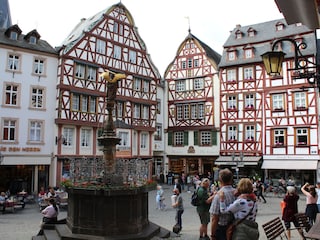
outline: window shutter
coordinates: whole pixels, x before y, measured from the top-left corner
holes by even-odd
[[[187,146],[188,144],[188,133],[186,130],[184,133],[184,146]]]
[[[217,131],[212,131],[211,133],[212,141],[212,145],[217,145]]]
[[[194,131],[194,145],[199,145],[199,132],[198,131]]]
[[[172,142],[173,138],[172,139],[173,133],[172,132],[168,132],[168,145],[171,146],[172,146]]]

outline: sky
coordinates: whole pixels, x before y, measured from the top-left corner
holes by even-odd
[[[274,0],[121,0],[131,14],[140,35],[146,44],[148,53],[162,76],[168,65],[173,61],[179,46],[187,36],[189,27],[192,34],[205,43],[220,54],[222,54],[224,44],[229,36],[231,31],[239,24],[245,26],[277,19],[283,18],[277,7]],[[9,0],[9,4],[11,13],[12,24],[18,24],[23,34],[26,34],[35,28],[41,36],[41,39],[45,40],[54,47],[60,46],[63,41],[82,18],[89,18],[102,10],[107,9],[111,6],[120,2],[120,0],[57,0],[53,1],[43,0]]]

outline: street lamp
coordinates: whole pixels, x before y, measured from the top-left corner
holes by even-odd
[[[237,179],[237,184],[239,181],[239,170],[240,170],[239,168],[244,166],[243,163],[243,153],[241,152],[239,156],[240,157],[236,157],[234,153],[232,155],[232,162],[236,162],[236,166],[235,168]]]
[[[296,71],[295,78],[307,78],[308,82],[313,85],[318,86],[320,85],[320,77],[318,73],[318,69],[316,64],[308,59],[308,57],[302,55],[300,49],[307,49],[307,44],[303,42],[298,43],[294,39],[288,38],[282,38],[275,41],[272,46],[272,51],[267,52],[261,55],[267,74],[271,76],[279,76],[282,71],[282,63],[284,59],[285,53],[281,51],[275,51],[275,47],[280,43],[286,41],[291,43],[294,47],[294,63],[295,65],[293,69],[287,69]]]

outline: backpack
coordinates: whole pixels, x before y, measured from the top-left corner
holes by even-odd
[[[195,206],[199,206],[200,204],[199,198],[198,195],[198,189],[194,191],[191,197],[191,205]]]

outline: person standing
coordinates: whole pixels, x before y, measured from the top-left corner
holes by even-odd
[[[317,202],[318,198],[314,185],[310,185],[309,183],[305,183],[301,188],[302,193],[306,196],[306,207],[305,212],[308,217],[309,217],[309,222],[311,226],[312,226],[316,219],[316,216],[318,212]]]
[[[176,214],[175,218],[176,222],[176,226],[180,227],[179,228],[179,231],[176,233],[179,233],[182,229],[182,215],[184,211],[183,200],[183,199],[180,192],[178,188],[175,188],[173,191],[176,196],[175,201],[176,202],[172,204],[172,207],[176,210]]]
[[[317,201],[318,213],[320,213],[320,182],[317,182],[316,186],[316,190],[318,198]]]
[[[238,197],[235,201],[228,206],[225,205],[224,193],[223,191],[219,194],[220,202],[220,213],[232,213],[235,219],[238,223],[233,233],[232,239],[241,240],[259,240],[259,233],[258,224],[255,222],[258,209],[256,201],[256,196],[253,192],[253,186],[252,181],[248,178],[242,178],[239,182],[237,187],[237,191]]]
[[[182,192],[182,188],[180,182],[179,183],[179,178],[175,178],[174,183],[174,188],[172,189],[178,188],[179,192],[181,193]]]
[[[260,198],[262,198],[264,202],[265,204],[266,202],[266,200],[263,194],[264,194],[264,184],[260,181],[262,180],[258,180],[256,181],[257,197],[260,202]]]
[[[291,221],[301,234],[298,227],[299,226],[297,221],[295,217],[295,214],[298,213],[298,205],[299,195],[297,194],[294,186],[287,186],[287,192],[284,198],[285,206],[283,210],[282,219],[286,228],[287,234],[289,240],[291,239],[291,233],[290,229],[291,227]]]
[[[215,196],[213,200],[209,211],[211,215],[212,222],[211,223],[211,234],[212,240],[226,240],[226,232],[228,225],[230,221],[230,214],[220,214],[220,199],[219,195],[221,191],[223,191],[224,199],[226,206],[228,206],[235,201],[235,188],[232,187],[233,178],[233,174],[229,169],[225,168],[225,169],[220,170],[219,174],[220,188],[219,192]]]
[[[163,195],[164,195],[164,192],[161,185],[157,185],[156,200],[157,209],[160,210],[165,210],[165,206],[164,201],[165,199]]]
[[[199,230],[200,234],[199,240],[210,240],[210,239],[207,233],[207,228],[208,224],[210,221],[210,215],[209,211],[210,205],[214,196],[215,195],[210,196],[209,191],[210,181],[208,178],[204,178],[201,182],[199,187],[197,190],[198,197],[199,201],[199,205],[197,207],[197,212],[199,216],[201,225]]]

